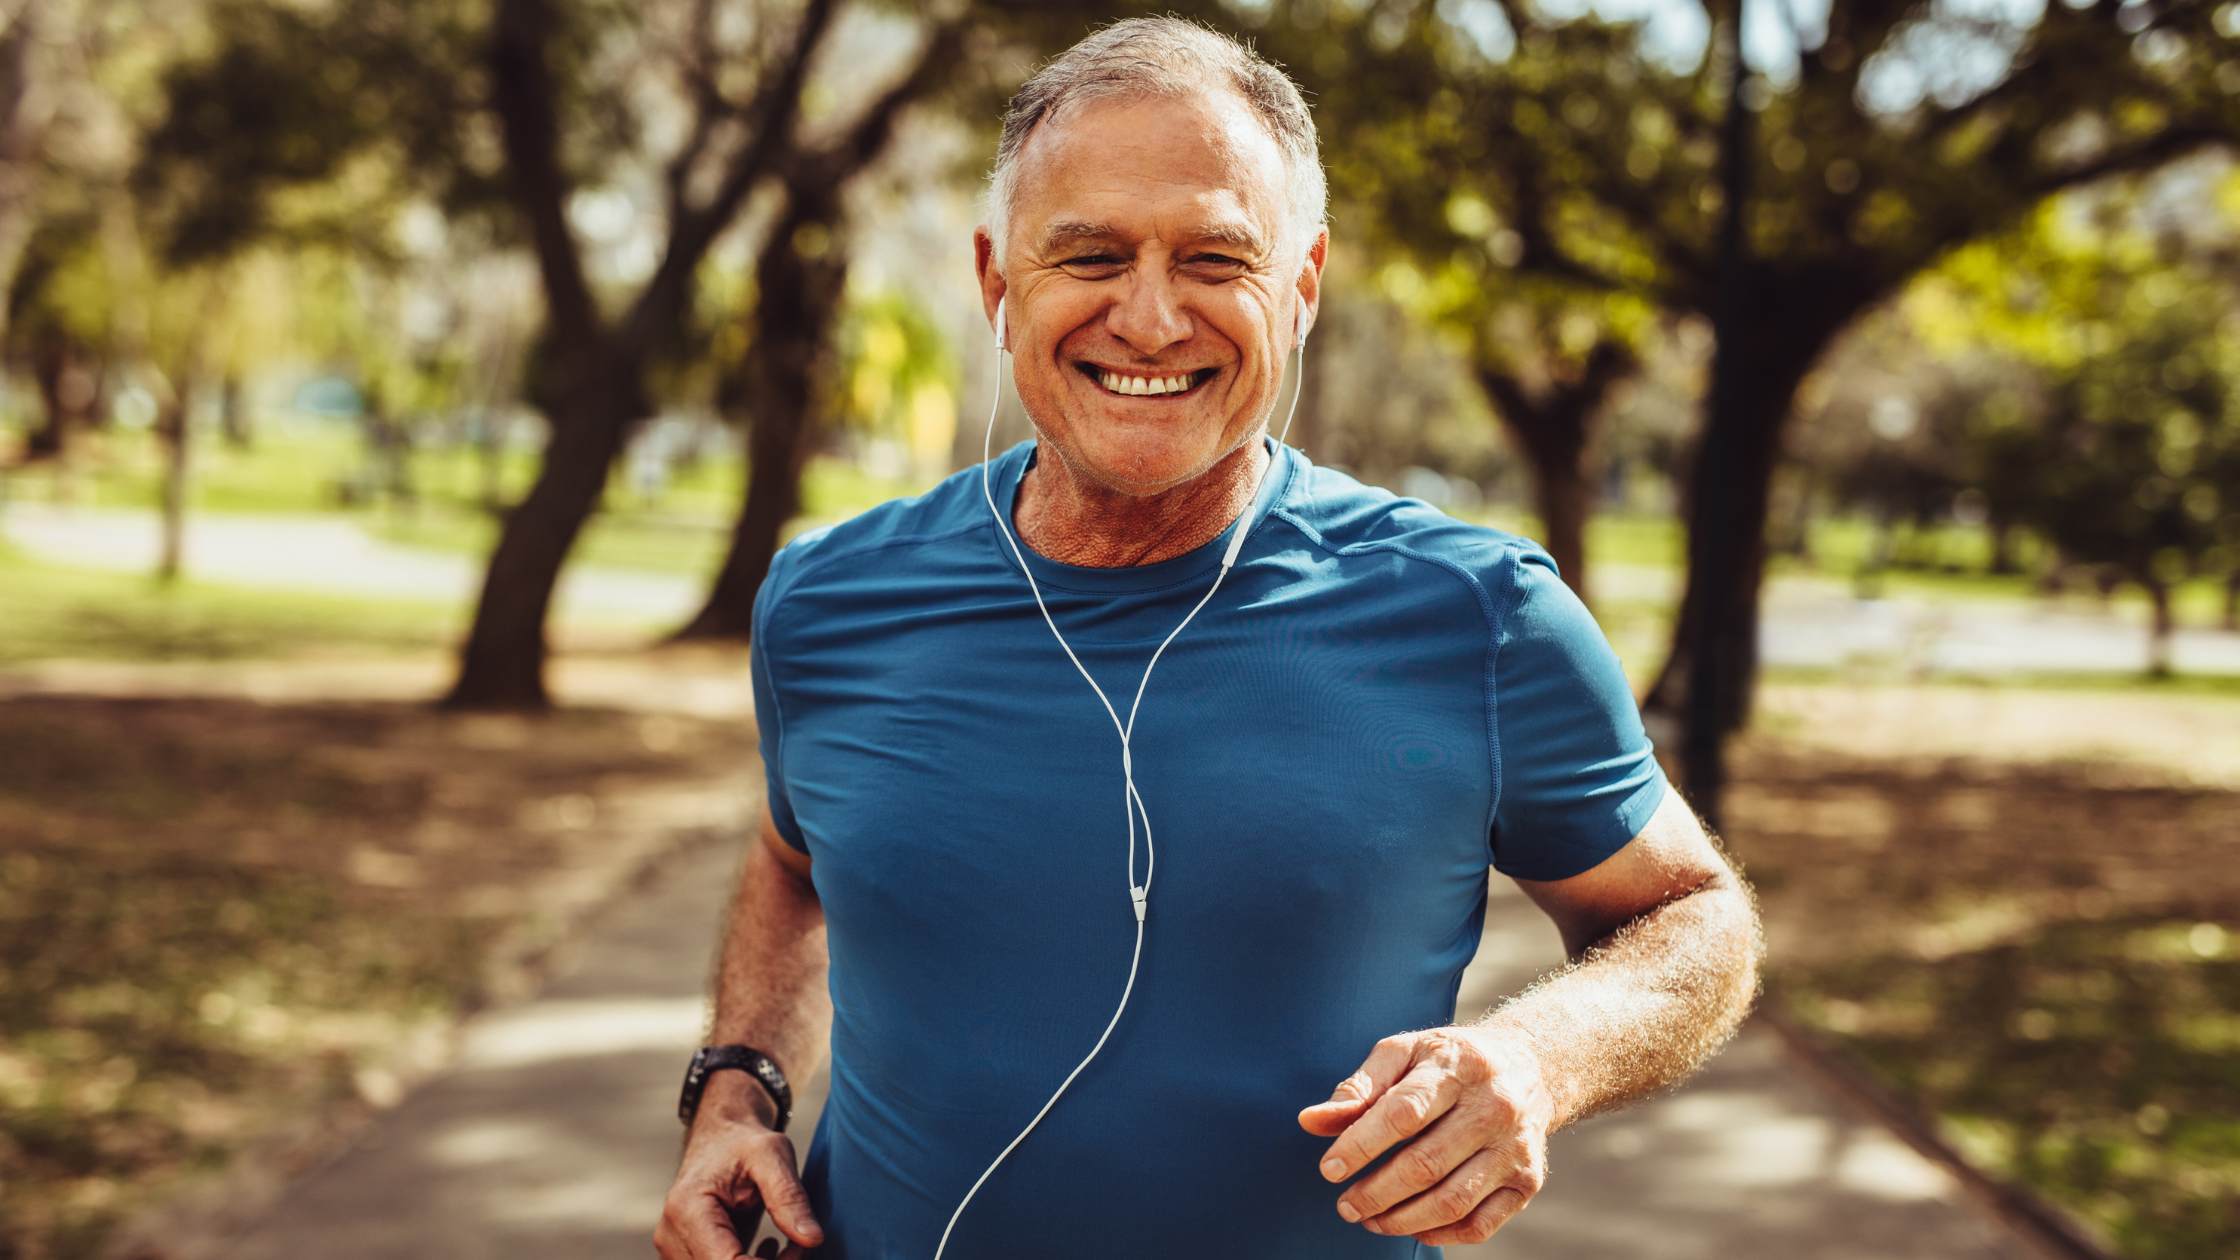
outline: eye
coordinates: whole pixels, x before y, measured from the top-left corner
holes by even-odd
[[[1249,266],[1245,261],[1229,256],[1217,254],[1200,254],[1187,259],[1185,269],[1197,278],[1215,281],[1234,279],[1247,273]]]
[[[1114,254],[1088,254],[1066,259],[1059,263],[1059,267],[1073,277],[1088,280],[1101,280],[1117,276],[1126,267],[1126,260]]]

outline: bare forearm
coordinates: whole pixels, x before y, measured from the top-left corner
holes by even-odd
[[[1573,966],[1491,1012],[1481,1024],[1515,1034],[1538,1058],[1555,1105],[1554,1128],[1642,1096],[1688,1075],[1734,1033],[1755,995],[1760,947],[1756,911],[1741,879],[1727,872],[1640,917],[1591,945]]]
[[[713,1044],[748,1044],[768,1054],[797,1089],[815,1069],[823,1053],[831,1018],[826,976],[828,965],[825,924],[820,902],[806,876],[786,868],[766,842],[756,842],[746,858],[725,941],[717,981]],[[750,1103],[758,1093],[744,1073],[720,1073],[710,1082],[710,1100],[735,1096]]]
[[[806,859],[785,846],[766,814],[760,838],[749,847],[727,932],[717,978],[714,1043],[750,1045],[769,1055],[797,1089],[817,1065],[830,1023],[825,925]],[[653,1240],[666,1260],[744,1256],[753,1221],[764,1208],[792,1244],[783,1253],[791,1258],[821,1244],[824,1236],[797,1173],[796,1149],[786,1134],[774,1132],[776,1103],[745,1071],[719,1071],[710,1076]]]

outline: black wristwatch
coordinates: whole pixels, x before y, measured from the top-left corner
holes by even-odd
[[[691,1060],[679,1099],[678,1114],[681,1122],[688,1127],[693,1123],[709,1077],[717,1071],[736,1069],[750,1072],[768,1092],[776,1106],[776,1115],[771,1129],[781,1133],[786,1129],[792,1108],[791,1090],[783,1074],[772,1060],[759,1050],[735,1045],[700,1048]]]

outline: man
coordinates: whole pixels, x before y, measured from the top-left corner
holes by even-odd
[[[747,863],[723,958],[714,1039],[747,1068],[709,1075],[656,1240],[670,1260],[737,1257],[762,1207],[793,1245],[837,1257],[1403,1256],[1488,1237],[1540,1188],[1549,1131],[1675,1080],[1732,1031],[1755,988],[1756,922],[1745,889],[1656,770],[1616,659],[1538,548],[1315,468],[1265,437],[1289,351],[1312,325],[1327,242],[1313,129],[1291,82],[1227,38],[1169,18],[1103,29],[1041,71],[1012,102],[977,254],[984,301],[1037,436],[981,469],[797,542],[780,554],[758,602],[753,663],[771,809]],[[1446,1026],[1482,922],[1489,860],[1555,919],[1576,965],[1472,1027]],[[832,1088],[801,1180],[778,1122],[782,1079],[806,1080],[830,1030]],[[1099,1047],[1007,1160],[986,1171],[1095,1045]]]

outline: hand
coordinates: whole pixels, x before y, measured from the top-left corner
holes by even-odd
[[[776,1109],[766,1093],[743,1072],[722,1072],[711,1078],[653,1240],[662,1260],[749,1260],[746,1247],[764,1208],[789,1242],[782,1252],[769,1240],[758,1251],[756,1260],[799,1260],[823,1241],[822,1228],[810,1211],[808,1197],[797,1176],[794,1146],[785,1135],[768,1128]]]
[[[1555,1108],[1538,1061],[1513,1032],[1492,1028],[1450,1027],[1390,1037],[1378,1043],[1359,1071],[1338,1086],[1330,1101],[1302,1110],[1298,1121],[1310,1134],[1336,1137],[1320,1169],[1332,1183],[1353,1176],[1387,1150],[1404,1143],[1383,1166],[1339,1196],[1338,1214],[1380,1235],[1411,1235],[1428,1246],[1482,1243],[1524,1206],[1545,1181],[1547,1136]]]

